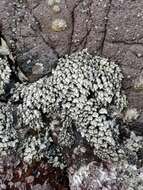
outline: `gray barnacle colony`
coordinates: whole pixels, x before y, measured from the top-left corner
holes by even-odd
[[[5,56],[4,58],[0,58],[0,96],[5,94],[6,88],[10,81],[11,70],[8,64],[7,58]]]
[[[122,74],[120,68],[116,64],[98,56],[93,56],[88,53],[86,49],[82,51],[59,59],[57,66],[50,77],[46,76],[33,83],[28,83],[17,84],[9,101],[8,106],[15,109],[8,109],[7,113],[11,115],[9,123],[14,123],[12,131],[15,133],[14,150],[18,153],[20,157],[30,163],[34,159],[39,160],[43,157],[46,157],[54,166],[63,168],[66,164],[64,157],[65,150],[72,151],[75,147],[79,145],[82,138],[92,148],[95,155],[102,159],[117,161],[125,157],[128,147],[125,150],[126,143],[121,143],[120,136],[120,126],[117,122],[113,111],[120,112],[125,108],[127,103],[125,95],[121,91]],[[7,152],[9,149],[8,144],[4,142],[3,149]],[[8,123],[4,123],[2,126],[6,125],[5,128],[9,129]],[[17,119],[14,121],[15,113]],[[3,62],[3,68],[5,63]],[[128,145],[130,144],[128,140]]]
[[[104,189],[108,190],[113,189],[136,190],[142,190],[143,184],[143,168],[138,168],[134,165],[129,165],[128,163],[124,162],[120,162],[119,164],[115,165],[109,162],[102,163],[98,164],[95,162],[91,162],[87,165],[85,165],[81,167],[74,172],[73,173],[74,168],[70,168],[69,173],[70,189],[73,190],[81,190],[86,189],[95,190]]]
[[[0,103],[0,156],[9,154],[11,149],[15,149],[16,145],[17,147],[18,139],[17,132],[16,132],[14,124],[14,119],[12,114],[10,114],[14,111],[13,108],[8,102],[7,106],[5,103]]]

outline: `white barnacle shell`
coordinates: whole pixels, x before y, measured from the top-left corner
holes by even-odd
[[[55,19],[52,23],[52,27],[51,25],[53,31],[55,32],[59,32],[64,31],[67,27],[67,22],[63,19],[57,18],[59,19]]]
[[[48,4],[49,6],[53,6],[55,4],[55,0],[48,0]]]
[[[10,54],[9,48],[8,47],[4,39],[2,37],[1,39],[1,43],[2,45],[0,47],[0,55],[4,55],[5,56]]]
[[[52,9],[54,12],[54,13],[58,13],[62,10],[61,9],[59,5],[54,5]]]
[[[99,111],[100,114],[107,114],[107,110],[105,108],[101,108]]]

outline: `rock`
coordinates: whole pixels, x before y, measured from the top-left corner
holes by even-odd
[[[115,165],[109,162],[106,161],[102,163],[91,162],[82,166],[78,169],[74,169],[74,167],[69,169],[69,175],[70,189],[73,190],[82,190],[84,189],[97,190],[101,189],[105,190],[109,190],[114,189],[112,190],[123,189],[134,189],[137,187],[138,189],[142,189],[143,185],[142,181],[142,177],[143,173],[142,172],[142,168],[139,169],[134,166],[130,165],[126,163],[122,162],[118,165]]]
[[[58,57],[58,53],[54,50],[50,44],[45,38],[38,20],[31,11],[32,5],[32,4],[29,0],[27,4],[26,4],[21,1],[19,2],[15,0],[15,1],[8,0],[4,1],[2,0],[0,7],[1,12],[0,14],[0,18],[3,27],[2,32],[6,39],[10,48],[15,56],[16,62],[19,67],[24,74],[28,77],[30,82],[31,81],[36,80],[46,74],[48,74],[55,65]],[[33,66],[40,62],[44,65],[44,69],[43,72],[37,75],[33,75],[32,70]]]

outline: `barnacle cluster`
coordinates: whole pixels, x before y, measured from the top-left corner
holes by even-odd
[[[6,88],[10,81],[11,70],[8,64],[7,58],[6,57],[4,58],[0,58],[0,96],[5,94],[5,92]]]
[[[1,141],[1,145],[0,150],[7,152],[13,149],[18,153],[20,157],[30,163],[34,159],[38,160],[44,157],[55,166],[60,166],[62,169],[66,164],[66,160],[63,153],[65,149],[74,150],[79,144],[79,138],[84,139],[93,149],[94,155],[98,156],[101,159],[106,159],[114,161],[117,161],[130,155],[137,155],[138,148],[136,148],[136,144],[141,143],[142,146],[142,138],[137,143],[135,134],[130,135],[124,142],[120,137],[121,127],[116,120],[116,113],[120,113],[125,108],[127,103],[126,98],[121,89],[122,76],[120,68],[115,64],[107,59],[92,55],[87,52],[87,49],[73,54],[59,59],[56,69],[52,71],[52,75],[50,77],[46,76],[33,83],[28,83],[16,84],[8,103],[0,109],[1,123],[1,139],[6,133],[7,135],[6,140]]]
[[[79,190],[86,189],[95,190],[104,189],[109,190],[113,189],[130,190],[142,190],[143,186],[143,168],[137,168],[136,165],[130,165],[126,162],[120,162],[118,165],[106,162],[102,163],[90,162],[90,163],[81,167],[72,174],[69,174],[70,184],[70,189],[73,190]]]
[[[0,155],[5,155],[9,154],[12,149],[15,149],[16,145],[18,142],[18,138],[17,133],[15,129],[15,125],[14,118],[12,114],[13,113],[14,113],[13,107],[8,103],[7,105],[4,103],[0,103]]]
[[[126,103],[125,96],[122,94],[121,89],[122,74],[118,66],[104,58],[90,55],[85,49],[81,52],[72,54],[71,56],[66,56],[60,59],[55,70],[53,70],[52,76],[43,78],[31,84],[25,84],[27,83],[20,84],[18,83],[9,102],[11,108],[14,106],[14,113],[16,113],[16,120],[14,128],[17,132],[19,142],[16,148],[17,152],[28,161],[46,156],[55,163],[58,163],[58,160],[62,155],[59,149],[67,147],[68,148],[73,146],[76,139],[75,131],[80,133],[81,137],[86,139],[89,144],[94,147],[95,154],[102,158],[117,159],[118,157],[118,153],[122,153],[118,139],[119,133],[119,127],[115,119],[112,115],[113,110],[120,111],[125,107]]]

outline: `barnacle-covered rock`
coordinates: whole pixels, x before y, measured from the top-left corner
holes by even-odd
[[[97,190],[102,189],[109,190],[113,189],[116,190],[120,189],[121,190],[136,190],[134,189],[141,190],[143,187],[143,168],[137,168],[136,165],[129,165],[128,162],[120,162],[118,165],[106,162],[99,163],[95,162],[91,162],[88,164],[80,167],[79,169],[72,173],[69,172],[70,188],[72,190],[80,190],[84,189]],[[71,168],[69,170],[73,171]]]
[[[10,67],[8,59],[9,60],[11,60],[11,62],[14,62],[13,56],[12,55],[7,45],[7,44],[4,39],[0,36],[0,98],[3,97],[3,99],[6,95],[8,93],[11,80],[11,77],[12,71]]]
[[[8,64],[8,61],[6,57],[1,58],[0,56],[0,96],[5,94],[6,89],[7,87],[10,82],[11,70]]]
[[[127,163],[124,163],[120,165],[117,169],[118,173],[120,173],[120,177],[119,175],[117,180],[118,182],[118,183],[122,184],[122,188],[119,189],[122,189],[133,190],[137,189],[138,190],[142,190],[143,188],[143,168],[141,168],[143,167],[139,168],[138,169],[136,165],[131,165]]]
[[[87,189],[94,190],[105,189],[107,190],[112,189],[116,189],[118,188],[116,175],[118,174],[113,166],[109,168],[107,166],[111,164],[101,164],[103,163],[98,164],[95,162],[90,162],[90,163],[81,167],[76,171],[72,174],[69,171],[70,189],[73,190],[78,190]]]
[[[130,137],[131,138],[126,139],[123,144],[124,149],[124,153],[126,156],[126,158],[129,163],[129,164],[136,165],[140,165],[140,161],[142,164],[142,157],[139,155],[143,153],[139,153],[142,152],[143,142],[143,138],[142,136],[138,136],[133,132],[131,132]]]
[[[9,104],[0,103],[0,156],[3,155],[7,155],[13,149],[14,151],[17,146],[18,140],[18,138],[17,133],[15,127],[14,115],[12,114],[13,112],[13,107]]]
[[[43,78],[32,84],[18,84],[12,98],[12,103],[19,104],[17,107],[17,116],[18,118],[16,126],[20,131],[25,131],[24,141],[21,146],[23,147],[21,153],[29,162],[34,157],[40,157],[47,154],[47,146],[51,148],[51,143],[55,144],[58,150],[64,147],[71,148],[77,138],[76,134],[79,133],[94,149],[94,153],[103,159],[107,158],[109,159],[118,160],[120,154],[123,154],[119,141],[119,126],[112,112],[115,111],[121,112],[126,105],[126,99],[124,95],[121,91],[121,82],[123,77],[119,68],[116,64],[108,61],[108,59],[90,55],[85,49],[81,52],[73,54],[60,59],[56,68],[52,73],[52,76]],[[31,153],[31,157],[27,156]],[[57,123],[53,122],[57,120]]]
[[[7,130],[9,135],[7,144],[2,142],[3,149],[6,152],[11,149],[11,134],[14,140],[13,147],[24,161],[30,162],[33,160],[39,160],[44,157],[55,166],[60,166],[62,169],[65,165],[64,152],[65,148],[74,151],[80,144],[83,138],[92,149],[95,155],[104,160],[106,159],[116,161],[127,158],[129,162],[134,156],[134,163],[136,163],[138,159],[137,153],[142,145],[142,138],[136,138],[135,134],[131,133],[126,140],[121,138],[121,124],[116,122],[116,114],[113,112],[121,112],[126,105],[126,99],[121,90],[121,82],[123,77],[118,66],[104,58],[90,55],[85,49],[81,52],[70,55],[60,59],[56,68],[50,77],[45,76],[45,77],[31,84],[24,83],[20,84],[18,82],[15,89],[6,107],[4,107],[5,111],[1,114],[3,117],[1,121],[3,122],[1,126]],[[5,119],[4,117],[9,115],[11,115]],[[139,144],[141,146],[135,146]]]

